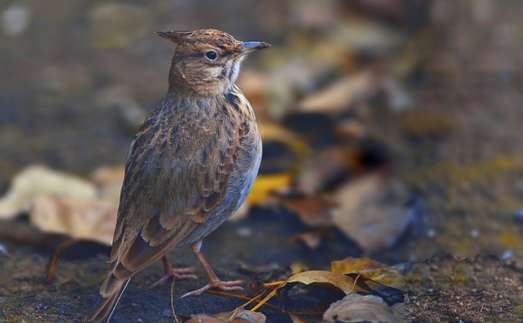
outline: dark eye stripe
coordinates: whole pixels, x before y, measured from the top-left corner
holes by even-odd
[[[199,52],[193,53],[189,55],[180,56],[183,57],[188,57],[203,58],[207,52],[207,51],[205,52]],[[223,57],[231,55],[236,52],[232,51],[225,51],[218,55],[222,57]]]

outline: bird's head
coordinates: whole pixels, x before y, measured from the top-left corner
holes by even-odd
[[[234,84],[238,76],[242,60],[250,53],[259,49],[270,47],[269,43],[252,41],[246,42],[239,41],[229,34],[215,29],[202,29],[190,32],[170,31],[158,32],[158,35],[175,43],[176,47],[171,67],[169,79],[169,91],[182,91],[204,96],[218,95],[228,92]]]

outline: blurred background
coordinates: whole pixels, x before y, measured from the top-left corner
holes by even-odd
[[[269,41],[274,47],[251,56],[244,64],[238,83],[256,111],[265,144],[260,175],[247,202],[234,218],[211,236],[204,250],[226,276],[232,274],[247,280],[268,281],[311,269],[326,269],[333,260],[364,258],[401,276],[401,282],[386,280],[409,295],[397,308],[381,304],[406,321],[517,321],[523,318],[523,69],[523,3],[516,0],[461,0],[457,1],[389,0],[287,0],[174,1],[6,0],[0,1],[0,289],[0,322],[46,322],[78,320],[93,309],[112,237],[119,194],[129,144],[145,116],[166,93],[168,70],[174,46],[154,34],[161,30],[188,30],[213,27],[229,32],[239,39]],[[141,290],[162,273],[155,265],[129,289],[114,322],[171,322],[167,291]],[[177,305],[182,318],[192,314],[225,312],[234,308],[234,303],[206,295],[196,303],[181,300]],[[286,304],[284,314],[269,307],[267,322],[299,322],[288,308],[309,303],[291,298],[274,302]],[[310,315],[312,322],[330,318],[324,308]],[[195,261],[183,253],[177,257],[188,265]],[[319,297],[328,307],[332,299]],[[52,256],[61,256],[55,268]]]

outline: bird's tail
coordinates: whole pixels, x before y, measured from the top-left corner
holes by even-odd
[[[130,281],[130,278],[122,279],[117,278],[114,274],[114,272],[110,272],[104,281],[100,289],[100,293],[104,299],[102,303],[97,310],[91,317],[87,319],[87,322],[100,323],[108,323],[115,310],[117,305],[127,286]]]

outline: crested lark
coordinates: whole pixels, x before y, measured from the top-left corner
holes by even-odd
[[[176,279],[191,276],[187,270],[174,270],[167,261],[166,252],[189,244],[208,275],[209,284],[188,294],[199,294],[210,288],[229,290],[240,289],[240,281],[220,281],[200,251],[203,239],[225,221],[243,202],[252,186],[259,168],[262,152],[261,140],[252,107],[235,84],[242,61],[250,52],[270,46],[265,42],[239,42],[226,32],[210,29],[189,32],[159,32],[160,36],[174,42],[176,46],[169,75],[169,89],[167,95],[142,125],[131,146],[126,167],[111,255],[111,268],[99,291],[105,300],[90,320],[95,322],[108,321],[131,278],[137,273],[158,260],[162,259],[167,272]]]

